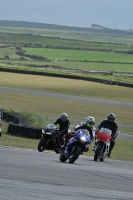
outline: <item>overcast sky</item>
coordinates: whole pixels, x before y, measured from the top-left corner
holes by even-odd
[[[97,24],[108,28],[127,29],[133,29],[133,0],[0,0],[0,20],[5,20],[24,21],[35,22],[55,24],[67,25],[82,26],[88,27],[93,24]]]

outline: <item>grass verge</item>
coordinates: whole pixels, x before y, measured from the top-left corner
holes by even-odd
[[[65,94],[75,95],[80,96],[84,96],[101,99],[105,99],[118,101],[125,102],[133,102],[133,95],[132,88],[118,86],[116,85],[109,85],[98,83],[88,81],[78,80],[69,79],[65,78],[51,77],[35,75],[21,74],[2,72],[0,72],[0,86],[4,86],[21,88],[44,91]]]

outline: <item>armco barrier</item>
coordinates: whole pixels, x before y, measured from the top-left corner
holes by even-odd
[[[12,124],[9,124],[7,132],[12,135],[24,137],[29,138],[36,139],[40,139],[41,137],[42,128],[35,128],[29,127],[26,125],[31,123],[27,121],[29,120],[25,120],[24,122],[24,118],[19,116],[20,115],[12,114],[14,113],[4,112],[4,111],[0,109],[0,112],[4,113],[3,114],[3,119],[9,122],[12,122]],[[22,122],[21,120],[22,118]]]

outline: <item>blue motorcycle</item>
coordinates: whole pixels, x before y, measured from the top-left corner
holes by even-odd
[[[69,160],[69,163],[74,163],[81,153],[83,153],[91,142],[90,137],[89,131],[85,129],[80,129],[76,131],[73,135],[74,136],[70,138],[65,148],[61,150],[60,157],[59,157],[61,162],[65,162],[65,161]]]

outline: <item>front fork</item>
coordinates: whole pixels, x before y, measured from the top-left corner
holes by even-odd
[[[102,141],[103,146],[102,144],[102,148],[101,150],[102,154],[101,157],[106,157],[104,156],[108,155],[110,147],[110,142],[105,142],[103,143]],[[95,145],[93,150],[96,151],[97,147],[98,147],[98,143],[101,141],[97,139],[95,141]],[[104,150],[104,151],[103,152],[103,150]]]
[[[76,140],[73,136],[67,143],[66,147],[64,151],[64,152],[67,156],[68,158],[70,155],[71,148],[74,142],[76,142]]]

